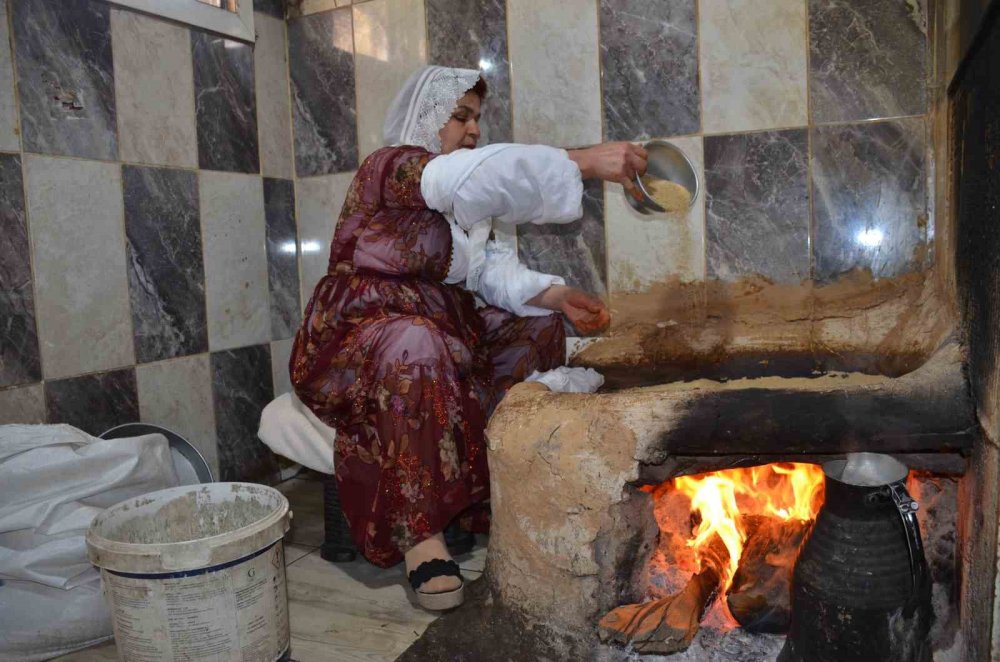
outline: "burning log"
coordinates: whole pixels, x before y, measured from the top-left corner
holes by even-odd
[[[801,546],[812,522],[795,519],[783,520],[776,517],[744,516],[743,523],[748,535],[739,564],[727,596],[727,602],[731,615],[748,631],[763,633],[786,633],[790,623],[791,580],[793,568]]]
[[[702,569],[692,577],[686,586],[679,593],[647,603],[624,605],[613,610],[604,616],[599,623],[599,634],[602,641],[631,646],[637,653],[666,654],[682,651],[688,648],[699,629],[701,618],[722,584],[723,573],[728,564],[728,551],[720,538],[716,536],[700,556]]]

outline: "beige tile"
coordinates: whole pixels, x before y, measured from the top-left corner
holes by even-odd
[[[255,16],[255,29],[257,37],[254,48],[254,59],[258,125],[259,129],[262,172],[263,176],[289,179],[293,178],[290,102],[284,21],[257,12]]]
[[[373,0],[354,6],[353,11],[356,63],[356,76],[359,152],[362,159],[383,145],[382,129],[387,109],[406,80],[419,66],[427,62],[427,52],[424,5],[423,0]]]
[[[316,547],[323,543],[324,537],[322,483],[318,481],[308,480],[300,478],[294,478],[278,485],[278,490],[282,492],[289,501],[293,515],[290,530],[286,537],[286,541],[293,544]]]
[[[113,639],[86,649],[55,658],[52,662],[118,662],[119,659],[114,641]]]
[[[176,432],[193,444],[206,459],[216,478],[220,476],[218,463],[217,442],[212,396],[210,363],[207,354],[136,366],[136,377],[141,421],[163,426]]]
[[[321,559],[318,554],[311,554],[287,569],[293,657],[301,662],[317,662],[325,660],[393,660],[409,646],[437,616],[413,606],[405,587],[402,566],[386,570],[375,567],[362,559],[348,564],[331,564]]]
[[[702,119],[704,133],[716,133],[799,126],[807,124],[806,77],[807,60],[806,3],[802,0],[702,0],[699,4],[699,40],[701,53]]]
[[[598,44],[597,0],[508,0],[509,50],[512,74],[512,96],[514,140],[523,143],[540,143],[565,147],[582,146],[600,142],[602,137],[601,96]]]
[[[113,8],[111,12],[117,114],[121,157],[123,161],[129,162],[188,167],[198,167],[192,62],[189,30],[185,27],[131,11]]]
[[[270,319],[265,240],[265,222],[262,183],[260,176],[202,171],[198,174],[204,257],[209,344],[211,351],[241,347],[270,341]]]
[[[676,277],[684,281],[701,280],[705,279],[705,238],[703,146],[701,137],[673,138],[669,141],[684,151],[695,165],[702,189],[688,213],[644,216],[634,211],[628,204],[622,187],[616,184],[605,184],[607,241],[610,267],[609,288],[612,293],[644,291],[652,284]]]
[[[0,150],[17,152],[20,148],[20,143],[17,122],[17,110],[15,101],[13,68],[10,35],[7,19],[7,0],[0,0]]]
[[[285,542],[284,546],[285,562],[286,566],[290,565],[312,553],[317,551],[319,547],[300,545]]]
[[[44,378],[50,379],[109,369],[134,364],[134,358],[123,228],[123,205],[120,167],[115,164],[26,155],[24,165],[30,227],[34,254],[36,306]]]
[[[30,424],[45,423],[46,415],[43,388],[40,383],[27,386],[0,390],[0,425],[9,424]]]
[[[289,366],[289,360],[294,338],[284,340],[271,342],[272,373],[273,379],[275,397],[292,391],[292,386],[290,381]]]
[[[303,308],[307,304],[318,281],[326,274],[333,232],[348,190],[355,174],[351,172],[296,180],[297,223],[299,235],[301,262],[300,282]]]

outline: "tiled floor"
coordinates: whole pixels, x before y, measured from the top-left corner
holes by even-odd
[[[375,567],[360,559],[350,564],[331,564],[320,558],[318,550],[323,538],[322,511],[322,486],[315,475],[306,474],[279,484],[279,489],[288,497],[293,511],[292,528],[285,540],[287,581],[292,642],[292,658],[300,662],[392,661],[419,636],[436,615],[413,606],[411,594],[404,588],[404,568],[400,566],[386,570]],[[108,643],[58,658],[58,662],[102,662],[118,660],[113,642]],[[485,537],[472,553],[457,558],[467,579],[471,581],[480,577],[486,557]]]

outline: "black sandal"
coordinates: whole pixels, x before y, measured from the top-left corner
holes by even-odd
[[[458,564],[454,561],[446,561],[442,559],[433,559],[421,564],[408,574],[408,580],[416,595],[419,604],[425,609],[439,611],[451,609],[461,605],[464,599],[464,581]],[[455,576],[461,581],[458,587],[449,591],[433,593],[421,591],[419,587],[434,577]]]

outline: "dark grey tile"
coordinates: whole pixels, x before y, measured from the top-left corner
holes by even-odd
[[[482,144],[512,142],[512,137],[510,72],[507,41],[506,4],[503,0],[483,0],[475,3],[464,0],[427,0],[426,7],[430,63],[445,66],[480,69],[488,85],[489,93],[483,108]]]
[[[258,345],[234,350],[211,353],[211,359],[213,401],[217,433],[220,476],[221,481],[246,480],[273,483],[278,479],[278,465],[275,456],[256,436],[261,412],[274,396],[269,345]]]
[[[918,117],[900,120],[814,128],[812,137],[816,278],[826,282],[853,268],[867,269],[876,277],[890,277],[923,267],[928,249],[928,212],[926,191],[925,140],[925,122]]]
[[[277,18],[284,19],[286,11],[286,0],[253,0],[254,11],[263,13]]]
[[[124,206],[127,243],[128,275],[136,359],[140,364],[208,351],[204,271],[198,201],[197,177],[194,172],[161,168],[125,166],[123,172]]]
[[[697,133],[700,129],[700,100],[698,76],[698,35],[695,0],[600,0],[600,39],[605,137],[610,140],[632,140]]]
[[[42,375],[36,324],[30,256],[31,252],[25,208],[23,181],[20,156],[0,153],[0,387],[39,381]]]
[[[602,297],[607,294],[606,245],[604,215],[604,189],[601,181],[587,181],[584,188],[583,207],[584,213],[582,218],[569,224],[521,225],[517,228],[519,257],[524,264],[533,270],[564,277],[568,285]],[[567,326],[567,331],[573,335],[577,335],[571,327]]]
[[[356,169],[358,165],[358,146],[353,52],[340,48],[337,44],[352,43],[352,19],[350,8],[309,15],[289,21],[287,29],[291,78],[296,171],[299,176],[307,176],[343,172]]]
[[[118,156],[116,129],[115,94],[110,21],[110,5],[89,0],[11,0],[12,30],[15,44],[21,124],[25,151],[114,161]]]
[[[294,336],[300,322],[299,285],[294,189],[293,182],[289,180],[264,178],[263,182],[266,223],[266,232],[268,275],[270,297],[271,331],[272,340],[286,339]]]
[[[706,234],[709,277],[733,281],[748,275],[759,275],[776,282],[794,283],[810,277],[809,236],[809,207],[807,177],[807,134],[805,129],[734,135],[708,136],[704,139],[707,205]]]
[[[846,121],[923,114],[926,107],[926,46],[927,19],[926,0],[809,0],[811,108],[814,122]]]
[[[253,53],[251,46],[208,33],[192,30],[191,41],[194,76],[199,163],[201,169],[255,173],[259,172],[259,163]]]
[[[48,381],[44,384],[48,422],[69,424],[95,436],[117,425],[139,421],[139,408],[134,367],[67,379]]]

